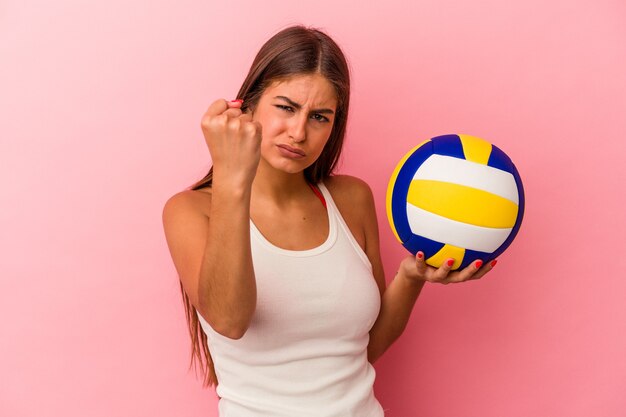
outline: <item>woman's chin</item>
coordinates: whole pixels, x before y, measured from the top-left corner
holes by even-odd
[[[299,173],[304,171],[304,169],[308,167],[304,160],[288,160],[282,159],[284,160],[275,161],[275,163],[271,164],[274,169],[281,171],[286,173],[293,174]]]

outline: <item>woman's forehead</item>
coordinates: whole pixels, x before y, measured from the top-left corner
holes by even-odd
[[[336,94],[333,85],[323,76],[316,74],[314,75],[301,75],[275,81],[266,88],[264,95],[273,98],[277,96],[285,96],[299,103],[303,104],[310,103],[312,107],[335,105],[336,101]]]

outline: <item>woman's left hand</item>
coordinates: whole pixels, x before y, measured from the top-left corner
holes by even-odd
[[[445,284],[463,282],[463,281],[479,279],[491,270],[498,261],[494,260],[484,266],[482,260],[475,260],[464,269],[459,271],[451,271],[454,261],[453,257],[448,259],[438,268],[433,267],[426,264],[423,253],[419,250],[415,256],[411,255],[402,260],[400,266],[400,270],[407,279],[411,281],[422,281]]]

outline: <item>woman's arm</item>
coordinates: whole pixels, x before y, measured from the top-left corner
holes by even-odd
[[[249,226],[250,190],[229,186],[215,180],[211,195],[201,196],[198,191],[183,191],[170,198],[163,209],[163,224],[169,249],[180,279],[191,303],[216,332],[233,339],[241,338],[246,331],[256,306],[256,282],[252,265]]]
[[[400,336],[404,332],[414,306],[419,295],[424,285],[424,282],[411,281],[405,278],[400,270],[382,296],[381,307],[379,315],[374,325],[370,331],[370,339],[368,347],[368,359],[370,363],[374,363]]]
[[[260,160],[261,124],[252,120],[252,115],[241,112],[241,102],[218,99],[211,104],[201,119],[201,128],[213,162],[213,178],[211,195],[200,199],[197,191],[188,191],[180,193],[168,200],[163,210],[163,223],[168,245],[182,284],[188,297],[200,315],[219,333],[230,338],[239,339],[247,331],[256,308],[256,282],[252,262],[250,239],[250,204],[252,183]]]
[[[364,227],[366,239],[366,253],[373,267],[373,273],[381,292],[381,307],[379,315],[370,332],[370,340],[368,346],[368,360],[373,363],[398,339],[405,329],[416,301],[423,287],[426,282],[446,284],[478,279],[490,271],[495,264],[495,260],[486,265],[482,265],[482,261],[474,262],[461,271],[451,271],[452,263],[444,262],[441,267],[435,268],[426,264],[423,253],[419,252],[415,256],[409,255],[402,260],[397,273],[387,289],[382,262],[380,256],[378,227],[374,200],[371,190],[364,181],[360,187],[361,202],[359,206],[364,208]]]
[[[365,251],[372,265],[374,275],[381,294],[381,307],[378,318],[370,331],[370,338],[368,346],[368,361],[373,364],[399,337],[403,332],[410,317],[413,308],[425,282],[406,280],[400,270],[387,288],[380,253],[379,232],[374,200],[372,192],[366,182],[358,181],[359,190],[357,194],[360,202],[358,206],[363,208],[364,229],[366,238],[365,243]]]

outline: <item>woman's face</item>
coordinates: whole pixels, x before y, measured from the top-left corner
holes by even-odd
[[[273,83],[265,89],[253,113],[253,120],[260,122],[262,126],[261,158],[274,168],[291,173],[301,172],[317,160],[329,138],[333,126],[337,102],[335,91],[331,83],[320,74],[294,76],[282,81]],[[303,154],[292,153],[289,148]]]

